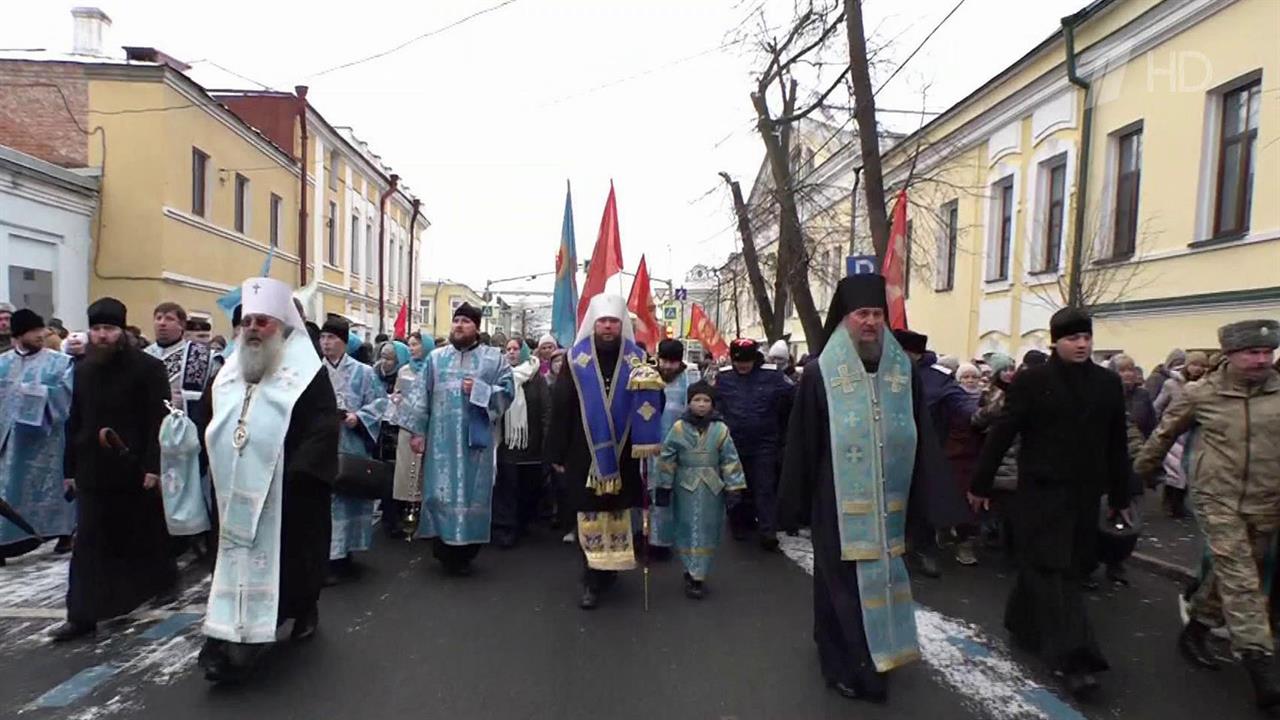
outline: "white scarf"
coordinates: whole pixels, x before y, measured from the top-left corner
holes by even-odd
[[[541,363],[536,356],[512,368],[514,383],[514,399],[504,415],[505,425],[504,433],[506,445],[512,449],[523,449],[527,447],[528,441],[528,409],[523,385],[537,375]]]

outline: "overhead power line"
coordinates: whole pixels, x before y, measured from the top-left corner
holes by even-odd
[[[307,77],[312,78],[321,76],[368,62],[390,55],[420,41],[445,32],[479,17],[512,4],[518,0],[505,0],[497,4],[480,10],[439,28],[423,33],[389,49],[326,69],[313,74]]]

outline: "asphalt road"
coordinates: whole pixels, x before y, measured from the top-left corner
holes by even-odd
[[[372,717],[666,720],[687,718],[800,720],[814,718],[1147,718],[1254,717],[1243,672],[1236,666],[1218,674],[1188,669],[1173,649],[1178,626],[1174,583],[1134,569],[1132,587],[1096,592],[1088,602],[1098,632],[1113,665],[1101,696],[1088,706],[1066,702],[1035,660],[1009,648],[999,620],[1011,576],[996,559],[976,568],[947,567],[943,580],[915,580],[923,661],[893,673],[889,705],[875,706],[843,699],[823,687],[811,634],[811,581],[805,570],[807,540],[788,538],[786,555],[765,555],[752,544],[726,543],[713,571],[705,601],[683,598],[678,563],[657,564],[652,575],[650,612],[643,612],[641,573],[627,573],[594,613],[577,609],[580,554],[547,531],[512,551],[485,548],[472,578],[448,578],[437,569],[425,544],[383,541],[362,559],[359,581],[327,590],[321,600],[321,631],[311,643],[278,646],[255,681],[241,687],[212,688],[194,666],[199,646],[199,611],[208,582],[194,566],[183,575],[189,589],[174,606],[104,626],[96,642],[54,647],[41,634],[58,621],[66,562],[44,551],[0,571],[0,718],[129,718],[343,718]]]

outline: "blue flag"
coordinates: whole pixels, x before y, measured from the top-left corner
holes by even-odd
[[[576,280],[577,266],[571,197],[571,190],[567,184],[566,196],[560,246],[556,260],[556,273],[552,311],[551,333],[562,348],[571,347],[576,334],[578,295]]]
[[[231,318],[236,307],[241,304],[241,287],[237,285],[219,298],[216,302],[220,309],[226,314],[228,318]],[[276,249],[273,245],[267,254],[261,269],[260,276],[268,278],[271,264]]]

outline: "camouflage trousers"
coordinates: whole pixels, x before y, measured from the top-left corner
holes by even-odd
[[[1212,561],[1211,566],[1192,598],[1190,612],[1194,619],[1210,627],[1218,627],[1225,623],[1230,633],[1232,648],[1237,651],[1256,650],[1271,654],[1274,648],[1268,613],[1268,598],[1263,594],[1260,569],[1264,555],[1280,525],[1280,515],[1243,515],[1211,503],[1197,502],[1196,512]]]

